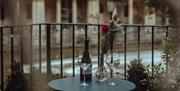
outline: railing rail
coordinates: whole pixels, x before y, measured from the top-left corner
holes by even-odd
[[[75,77],[75,39],[76,35],[75,31],[76,31],[75,27],[78,26],[83,26],[84,28],[84,37],[86,38],[90,37],[88,35],[88,31],[90,26],[96,27],[98,31],[97,32],[97,41],[98,39],[97,46],[98,64],[99,66],[100,54],[100,41],[101,35],[100,26],[104,24],[97,24],[77,23],[41,23],[39,24],[34,24],[20,25],[6,26],[0,27],[0,51],[1,77],[1,90],[4,91],[4,85],[5,77],[4,70],[4,61],[4,43],[3,39],[6,37],[10,37],[10,43],[11,47],[10,48],[11,60],[10,64],[12,64],[14,61],[14,54],[15,56],[14,49],[14,39],[15,41],[14,32],[14,28],[19,27],[30,27],[30,31],[31,51],[32,54],[32,40],[33,36],[32,31],[33,33],[33,27],[35,26],[39,27],[38,28],[39,37],[38,35],[39,41],[38,40],[39,45],[39,67],[40,73],[42,70],[42,32],[43,26],[45,26],[46,34],[46,44],[47,50],[46,48],[47,66],[47,75],[52,74],[51,69],[51,65],[48,64],[51,64],[52,55],[51,52],[51,33],[53,29],[50,27],[55,25],[60,27],[59,42],[59,46],[60,66],[60,75],[61,77],[65,76],[63,74],[63,46],[65,42],[69,42],[63,40],[64,38],[64,34],[63,36],[64,30],[64,26],[71,26],[72,38],[72,65],[73,71],[72,76]],[[154,47],[155,37],[155,29],[160,27],[164,29],[165,31],[169,29],[167,28],[177,28],[177,26],[171,25],[147,25],[135,24],[131,25],[127,24],[121,24],[120,27],[122,27],[123,31],[124,40],[123,45],[124,43],[124,77],[126,80],[127,76],[127,41],[128,28],[130,27],[137,28],[137,48],[138,54],[137,58],[140,59],[141,53],[140,55],[141,34],[142,28],[151,28],[151,51],[152,61],[151,65],[153,68],[154,64],[154,53],[155,45]],[[22,71],[23,73],[23,66],[24,60],[22,56],[23,56],[22,50],[23,46],[22,45],[24,43],[21,43],[21,61]],[[4,33],[5,29],[10,29],[10,36],[5,36]],[[112,44],[111,53],[113,53],[113,46]],[[153,75],[154,70],[152,68],[152,77]],[[32,62],[30,62],[30,67],[32,67]],[[23,39],[20,39],[21,42],[23,42]],[[168,37],[167,32],[166,33],[166,37]],[[13,71],[13,69],[10,70]]]
[[[17,25],[8,25],[0,26],[1,27],[5,28],[14,27],[19,27],[28,26],[33,25],[31,26],[40,25],[48,25],[46,24],[55,25],[70,25],[79,26],[83,26],[87,25],[88,26],[94,26],[105,25],[109,25],[107,24],[100,24],[86,23],[34,23],[36,24],[31,24]],[[137,26],[142,27],[154,27],[152,26],[159,27],[178,27],[180,26],[172,25],[152,25],[138,24],[121,24],[121,26],[134,27],[139,27]]]

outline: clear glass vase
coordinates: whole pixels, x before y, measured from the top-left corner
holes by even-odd
[[[95,74],[96,76],[97,81],[103,82],[107,80],[108,75],[108,71],[106,69],[104,65],[104,59],[102,55],[101,57],[101,61],[99,66],[98,69]]]

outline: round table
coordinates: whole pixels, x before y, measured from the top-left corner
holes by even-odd
[[[62,78],[64,79],[59,79],[53,80],[48,83],[48,86],[54,90],[67,91],[130,91],[134,90],[136,86],[135,85],[135,84],[129,81],[120,79],[118,78],[113,78],[112,80],[117,84],[116,86],[112,86],[108,85],[106,81],[104,82],[100,82],[96,81],[93,77],[93,80],[90,82],[88,82],[89,86],[87,87],[80,86],[80,82],[79,78]]]

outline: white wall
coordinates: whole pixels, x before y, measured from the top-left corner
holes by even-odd
[[[88,22],[89,23],[93,23],[95,22],[91,19],[93,18],[90,18],[90,15],[94,15],[99,14],[99,0],[89,0],[88,3],[88,15],[87,13],[88,17],[87,16],[88,20],[87,18]]]
[[[32,8],[33,12],[32,10],[33,18],[32,16],[33,20],[32,18],[34,24],[35,23],[44,23],[45,21],[45,13],[44,0],[33,0],[33,5],[32,6],[33,10]]]
[[[128,22],[129,24],[133,24],[133,14],[134,16],[133,11],[133,0],[129,0],[128,2],[129,8],[129,15]]]
[[[57,22],[61,22],[61,0],[57,0],[56,7],[57,7],[56,11],[57,9],[56,13],[57,11],[56,16],[57,16],[56,19]]]
[[[147,15],[145,17],[145,25],[155,25],[156,23],[156,16],[154,12],[153,14]]]
[[[72,21],[73,23],[77,23],[77,0],[72,0]]]

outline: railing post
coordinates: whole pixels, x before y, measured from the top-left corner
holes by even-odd
[[[154,77],[154,25],[152,28],[152,44],[151,42],[152,46],[152,77]]]
[[[4,68],[3,55],[3,29],[4,28],[0,27],[0,55],[1,69],[1,90],[4,91]]]
[[[127,71],[126,60],[127,46],[127,26],[124,26],[124,77],[126,80],[127,76],[126,78]]]
[[[51,30],[50,32],[51,27],[50,29],[51,25],[49,24],[47,24],[46,27],[46,34],[47,38],[46,36],[47,40],[46,38],[47,48],[47,74],[48,76],[52,74],[51,67]]]
[[[33,56],[32,51],[32,41],[33,33],[32,35],[33,31],[33,25],[30,25],[30,58],[29,56],[30,60],[30,88],[32,91],[32,79],[33,73],[32,75],[33,70],[32,67],[33,63],[32,65],[33,58],[32,54]]]
[[[30,60],[30,72],[32,76],[32,60],[33,62],[32,57],[32,39],[33,35],[32,37],[33,29],[33,25],[30,25],[30,57],[31,55]]]
[[[41,73],[41,60],[42,56],[41,51],[41,23],[39,26],[39,70]]]
[[[138,26],[138,60],[140,60],[140,26]]]
[[[169,57],[168,56],[170,55],[166,54],[165,53],[166,57],[166,72],[168,72],[168,68],[169,64],[168,65]],[[165,27],[166,36],[165,34],[166,40],[168,38],[169,34],[168,27]]]
[[[100,27],[102,26],[98,25],[98,68],[100,64]]]
[[[12,66],[14,63],[14,27],[10,27],[11,31],[10,37],[11,39],[11,75],[13,73],[13,69]]]
[[[63,78],[63,25],[61,23],[60,28],[60,70],[61,78]]]
[[[20,42],[21,40],[20,45],[20,58],[21,64],[20,62],[21,66],[21,70],[22,74],[24,71],[23,67],[24,61],[24,55],[23,57],[24,53],[23,55],[24,51],[24,46],[23,45],[24,43],[23,32],[21,32],[20,35]]]
[[[72,49],[73,52],[72,53],[73,59],[72,57],[73,67],[73,77],[75,77],[75,58],[74,60],[75,56],[75,52],[74,54],[75,50],[75,43],[74,45],[75,41],[75,26],[73,24],[72,31],[73,29],[72,36],[72,41],[73,39],[72,44],[73,51]]]

